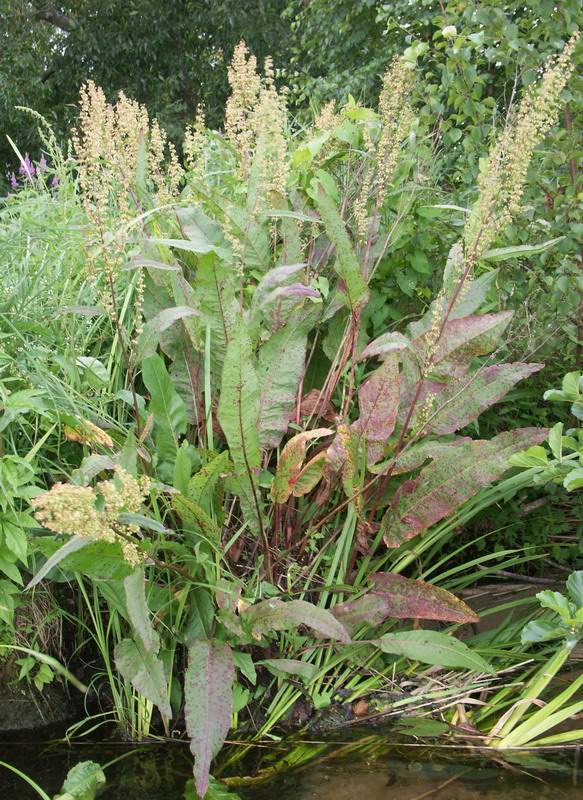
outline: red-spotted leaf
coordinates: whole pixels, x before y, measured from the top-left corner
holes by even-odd
[[[477,622],[479,618],[464,602],[448,591],[442,588],[420,580],[408,579],[396,573],[387,572],[371,574],[369,581],[373,586],[371,594],[383,597],[390,606],[391,610],[390,616],[399,618],[412,617],[463,623],[468,622]]]
[[[302,600],[296,600],[285,602],[275,599],[269,599],[261,602],[247,608],[241,614],[241,618],[251,629],[254,635],[259,636],[270,631],[279,631],[296,629],[301,625],[305,625],[324,637],[348,643],[352,640],[344,627],[329,611]]]
[[[298,434],[287,442],[280,455],[271,491],[271,496],[274,502],[279,503],[285,502],[293,492],[301,472],[308,442],[313,439],[333,434],[333,430],[325,428],[319,428]]]
[[[364,348],[358,359],[360,361],[373,356],[385,356],[389,353],[400,351],[411,347],[411,343],[409,339],[399,332],[389,332],[380,336]]]
[[[258,426],[259,442],[262,447],[277,448],[287,431],[291,413],[297,400],[298,387],[305,368],[305,358],[307,338],[307,325],[298,322],[293,316],[289,323],[278,330],[262,345],[258,358],[257,372],[260,390]]]
[[[456,451],[461,443],[472,441],[470,437],[461,437],[448,442],[432,441],[422,441],[418,444],[405,450],[397,456],[369,468],[372,473],[380,475],[386,474],[390,470],[393,476],[414,470],[421,466],[429,459],[433,459],[450,453],[455,456]]]
[[[436,402],[437,412],[424,429],[424,433],[446,434],[454,432],[464,427],[475,419],[487,408],[502,399],[516,383],[543,368],[544,364],[528,364],[518,362],[487,367],[477,372],[452,381],[438,396]]]
[[[383,455],[386,442],[393,432],[395,426],[399,404],[400,392],[399,362],[396,353],[389,353],[382,365],[361,385],[358,395],[361,416],[354,424],[354,429],[366,437],[367,465],[375,464]]]
[[[515,453],[544,441],[548,433],[547,429],[535,428],[524,428],[502,433],[490,440],[476,440],[459,445],[456,454],[450,453],[434,460],[422,470],[418,478],[405,482],[397,491],[392,505],[383,518],[381,524],[385,542],[390,547],[397,547],[440,520],[454,513],[461,504],[474,495],[484,486],[500,477],[508,468],[508,459]]]
[[[235,676],[232,652],[228,644],[213,640],[196,640],[190,647],[188,653],[188,664],[184,683],[186,729],[191,741],[190,748],[195,758],[194,773],[196,789],[200,798],[204,797],[209,784],[209,773],[211,762],[221,749],[230,727],[232,707],[232,686]]]
[[[167,693],[167,685],[162,662],[157,656],[159,642],[157,635],[151,650],[146,650],[141,640],[124,639],[118,643],[114,651],[114,659],[117,669],[124,678],[129,681],[134,689],[157,706],[162,714],[169,718],[173,715]]]
[[[459,284],[459,280],[463,271],[463,253],[459,245],[453,245],[446,269],[450,274],[449,286],[444,286],[445,291],[440,293],[439,297],[434,300],[425,314],[420,320],[409,325],[409,331],[412,338],[416,338],[429,329],[435,324],[435,320],[442,320],[449,308],[453,294]],[[452,320],[469,316],[479,309],[485,301],[498,273],[498,269],[484,273],[474,281],[466,281],[462,290],[455,301],[447,319]]]
[[[513,315],[513,311],[506,311],[493,314],[473,315],[447,321],[432,357],[433,372],[460,377],[467,371],[475,357],[490,353],[497,346],[502,333],[509,323]],[[435,331],[431,329],[411,342],[422,360],[435,341]]]
[[[373,588],[360,598],[337,605],[331,611],[352,634],[364,622],[375,627],[389,618],[419,618],[463,623],[468,622],[476,622],[480,619],[465,603],[443,588],[419,580],[407,579],[397,573],[375,573],[370,579]]]

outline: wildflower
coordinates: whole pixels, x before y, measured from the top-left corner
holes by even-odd
[[[539,83],[529,86],[521,102],[513,124],[509,124],[502,132],[490,153],[489,159],[482,169],[478,179],[480,194],[468,220],[464,234],[465,251],[472,264],[479,257],[512,219],[519,210],[528,170],[536,147],[556,120],[561,106],[560,96],[574,68],[571,58],[579,37],[578,31],[571,38],[558,58],[549,62]]]
[[[57,176],[56,175],[52,178],[51,182],[51,186],[55,187],[59,186],[59,180]]]
[[[34,176],[35,172],[34,166],[30,160],[27,152],[19,168],[19,173],[25,176],[27,180],[31,180]]]
[[[47,161],[43,154],[40,159],[39,163],[37,167],[37,171],[43,173],[46,169],[47,165]]]
[[[15,176],[14,172],[12,172],[10,176],[10,184],[12,188],[17,188],[19,187],[19,183]]]
[[[119,523],[118,519],[121,512],[137,513],[140,509],[150,485],[149,479],[143,477],[138,481],[121,467],[117,465],[113,480],[99,482],[95,488],[57,482],[50,491],[39,495],[30,501],[33,506],[39,509],[34,516],[45,528],[59,534],[120,543],[124,558],[130,565],[138,565],[143,559],[142,553],[132,538],[140,531],[138,525]]]

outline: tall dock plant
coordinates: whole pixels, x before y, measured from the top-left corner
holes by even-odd
[[[476,621],[476,614],[443,587],[401,574],[418,561],[426,533],[439,522],[454,527],[461,506],[506,472],[510,456],[545,440],[547,429],[525,428],[503,432],[488,441],[459,434],[515,385],[543,366],[531,363],[496,363],[494,355],[513,313],[481,313],[496,275],[488,260],[501,252],[490,248],[518,209],[532,153],[556,118],[560,94],[570,73],[574,36],[556,62],[548,65],[537,87],[530,88],[482,166],[478,194],[461,239],[447,256],[438,297],[405,330],[369,337],[369,303],[376,273],[422,189],[422,159],[430,153],[408,100],[413,75],[399,59],[386,74],[378,112],[352,103],[340,111],[328,106],[301,142],[288,136],[284,95],[276,90],[269,63],[264,77],[242,44],[229,71],[233,90],[223,135],[204,130],[202,114],[187,136],[185,186],[177,195],[178,168],[171,155],[166,174],[160,156],[160,133],[141,108],[128,102],[139,133],[91,86],[84,91],[84,113],[75,140],[81,167],[81,184],[101,272],[97,285],[110,292],[104,302],[116,324],[134,410],[126,444],[107,456],[91,455],[69,491],[58,487],[36,501],[40,521],[57,534],[71,534],[57,496],[83,497],[77,533],[63,547],[40,538],[37,545],[51,557],[34,582],[58,564],[103,582],[125,621],[128,635],[116,646],[115,660],[121,674],[168,719],[184,704],[199,796],[205,795],[210,767],[236,715],[257,692],[257,668],[275,673],[281,685],[268,710],[270,726],[287,713],[296,697],[283,676],[296,675],[315,702],[331,696],[324,686],[345,665],[386,670],[386,656],[491,673],[494,668],[457,638],[439,631],[401,630],[396,621],[413,617],[456,623]],[[121,269],[139,269],[137,310],[144,318],[134,331],[123,330],[114,279]],[[177,642],[189,653],[183,689],[176,680]],[[123,218],[117,231],[106,229],[106,211],[113,203]],[[123,495],[144,469],[153,483],[136,483],[142,494]],[[116,478],[92,484],[96,475],[117,465]],[[104,573],[105,562],[124,565],[125,573]]]

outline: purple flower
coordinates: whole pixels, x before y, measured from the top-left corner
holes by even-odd
[[[16,178],[14,172],[10,174],[10,184],[12,188],[18,188],[19,186],[18,180]]]
[[[59,180],[57,176],[55,175],[54,175],[51,182],[51,186],[55,187],[59,186]]]
[[[19,168],[19,173],[26,176],[27,180],[31,180],[35,173],[34,167],[27,153],[26,152],[24,159]]]
[[[38,172],[44,172],[46,169],[47,163],[46,159],[43,154],[41,157],[37,168]]]

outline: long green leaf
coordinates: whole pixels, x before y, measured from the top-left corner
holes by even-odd
[[[156,655],[159,645],[157,638],[152,649],[146,651],[140,639],[136,641],[127,638],[118,643],[114,651],[114,658],[117,669],[130,682],[134,689],[157,706],[162,714],[167,717],[172,717],[172,711],[167,694],[167,686],[162,662]]]
[[[187,424],[185,404],[176,392],[163,360],[159,355],[154,355],[143,361],[142,370],[142,377],[151,397],[149,409],[154,416],[154,422],[156,434],[156,445],[157,453],[160,464],[168,463],[173,465],[179,445],[180,435],[185,434]],[[163,475],[163,479],[167,478],[170,483],[172,479],[171,472],[169,476]]]
[[[353,310],[363,306],[367,302],[369,294],[367,285],[362,275],[361,268],[353,248],[344,223],[333,200],[328,194],[322,184],[318,182],[318,209],[326,227],[326,233],[336,246],[336,269],[344,285],[340,289],[338,296],[342,303]]]
[[[270,631],[292,630],[304,624],[323,636],[347,643],[351,641],[348,633],[344,627],[329,611],[302,600],[296,600],[285,602],[275,599],[263,601],[247,608],[241,615],[241,619],[251,626],[253,633],[258,634],[263,634]]]
[[[378,642],[378,646],[382,651],[431,664],[435,664],[445,667],[460,667],[480,672],[495,674],[494,668],[489,664],[477,653],[469,649],[466,644],[450,636],[439,632],[419,630],[385,634]]]
[[[150,616],[146,598],[144,569],[140,567],[124,579],[124,587],[126,595],[126,604],[129,617],[134,628],[140,637],[144,647],[147,651],[151,650],[154,644],[155,634]]]
[[[251,344],[243,318],[238,316],[232,331],[232,337],[228,345],[223,370],[222,385],[217,417],[227,440],[236,480],[235,489],[239,497],[245,519],[253,531],[258,531],[262,525],[262,513],[259,503],[258,478],[261,465],[258,428],[259,422],[259,400],[260,390],[252,354]]]

